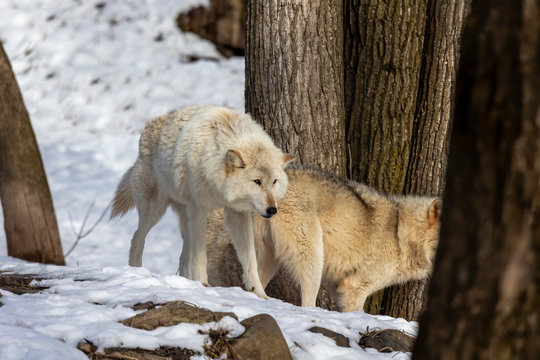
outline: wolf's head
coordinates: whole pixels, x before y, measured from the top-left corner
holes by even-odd
[[[269,218],[277,213],[277,203],[285,194],[288,184],[288,178],[284,170],[287,164],[293,160],[291,155],[283,152],[276,147],[259,144],[235,149],[229,149],[226,154],[225,159],[226,178],[224,188],[226,199],[233,208],[239,211],[255,211],[264,218]]]
[[[401,198],[398,202],[399,213],[398,218],[397,233],[401,257],[402,269],[410,279],[419,279],[427,277],[430,273],[438,244],[442,203],[440,199],[428,197],[417,197],[407,196]]]

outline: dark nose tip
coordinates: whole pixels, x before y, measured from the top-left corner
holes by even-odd
[[[270,217],[276,214],[277,212],[277,208],[275,207],[268,207],[266,211],[266,215],[267,213],[268,217]]]

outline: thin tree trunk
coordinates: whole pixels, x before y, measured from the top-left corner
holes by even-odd
[[[349,177],[366,183],[386,192],[441,195],[443,189],[458,55],[458,47],[466,11],[465,0],[455,1],[441,1],[419,0],[411,2],[363,2],[356,0],[345,1],[349,20],[345,22],[345,100],[348,123],[347,138],[349,147]],[[366,311],[373,313],[380,313],[412,320],[418,317],[425,299],[424,290],[427,282],[414,281],[402,286],[395,286],[375,294],[366,303]]]
[[[342,175],[346,174],[345,131],[343,93],[343,46],[342,3],[334,0],[296,1],[262,0],[247,0],[246,58],[246,111],[259,121],[282,149],[294,155],[297,162],[317,166]],[[299,300],[298,291],[290,288],[290,279],[281,271],[267,289],[268,294],[298,304]],[[327,294],[319,295],[318,306],[333,308],[331,301]]]
[[[540,21],[540,1],[517,2],[509,0],[494,1],[474,1],[464,38],[458,85],[457,107],[451,147],[440,244],[426,311],[420,322],[420,332],[414,354],[414,359],[540,359],[540,226]]]
[[[4,216],[4,223],[8,248],[8,255],[31,261],[64,265],[64,260],[56,219],[49,189],[40,154],[25,106],[9,61],[0,42],[0,195]]]

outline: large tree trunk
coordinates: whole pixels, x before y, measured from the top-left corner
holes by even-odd
[[[462,60],[458,77],[458,95],[450,155],[440,244],[427,307],[420,324],[420,332],[414,354],[415,359],[540,359],[540,61],[540,1],[515,2],[511,0],[491,1],[474,1],[463,41]]]
[[[261,122],[278,146],[294,155],[298,162],[317,166],[342,175],[346,174],[345,130],[343,97],[343,41],[342,8],[340,1],[324,0],[305,1],[247,0],[246,63],[246,109],[257,121]],[[267,289],[268,294],[299,304],[299,292],[291,288],[288,276],[281,271]],[[318,306],[332,307],[330,298],[326,294],[319,297]]]
[[[458,61],[458,48],[466,11],[465,0],[450,0],[440,1],[418,0],[411,2],[370,1],[348,0],[345,4],[345,48],[345,103],[347,123],[347,140],[349,148],[349,177],[368,184],[384,192],[427,194],[440,195],[443,191],[456,70]],[[366,302],[365,311],[412,319],[417,319],[424,301],[425,282],[415,281],[402,286],[395,286],[375,294]]]
[[[8,255],[31,261],[63,265],[64,261],[56,219],[49,189],[40,154],[25,106],[9,61],[0,42],[0,195],[4,216],[4,222],[8,248]]]

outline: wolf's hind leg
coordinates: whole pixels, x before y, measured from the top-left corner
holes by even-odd
[[[139,210],[139,224],[131,241],[131,246],[129,250],[129,266],[142,266],[142,256],[145,240],[148,233],[161,218],[167,208],[167,198],[152,200],[145,206]]]
[[[156,189],[153,190],[156,196],[144,199],[144,195],[140,199],[140,195],[136,197],[136,205],[139,217],[138,227],[132,238],[129,256],[129,265],[138,267],[142,266],[142,255],[146,237],[148,233],[162,217],[168,205],[168,200],[165,196],[158,194]]]
[[[340,310],[345,312],[358,311],[363,311],[364,304],[367,298],[371,293],[370,288],[372,288],[369,283],[365,281],[363,276],[355,273],[348,276],[340,282],[336,289],[336,301]]]

